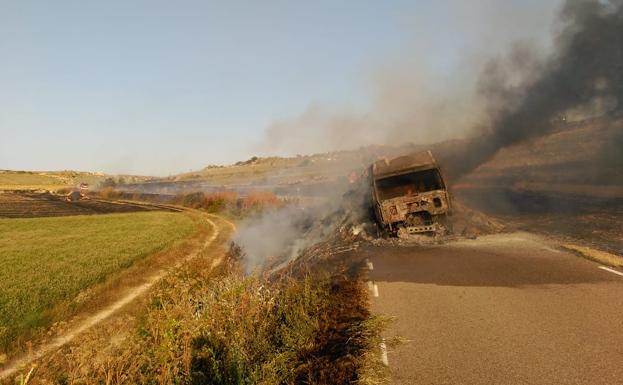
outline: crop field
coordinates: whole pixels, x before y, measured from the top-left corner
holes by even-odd
[[[0,170],[0,190],[30,190],[39,189],[54,190],[65,187],[71,187],[82,182],[95,185],[106,177],[91,173],[67,171],[49,172],[25,171],[20,171]]]
[[[196,227],[192,219],[185,214],[166,212],[143,212],[89,216],[76,216],[45,218],[0,219],[0,351],[8,347],[17,336],[33,328],[46,325],[50,320],[50,311],[58,304],[73,300],[83,290],[103,281],[114,273],[126,268],[142,258],[171,246],[174,242],[190,235]]]
[[[42,188],[46,187],[55,188],[59,188],[66,185],[62,179],[54,176],[35,173],[2,172],[0,175],[0,187],[5,189],[20,188]]]

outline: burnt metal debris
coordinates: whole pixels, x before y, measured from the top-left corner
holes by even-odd
[[[378,160],[370,166],[371,198],[375,217],[381,231],[393,236],[406,237],[412,234],[429,234],[433,235],[442,234],[447,231],[447,217],[451,212],[452,206],[450,197],[441,170],[430,151],[398,157],[390,160],[386,159]]]

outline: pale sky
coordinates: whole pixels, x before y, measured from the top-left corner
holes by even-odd
[[[346,1],[161,1],[151,0],[63,1],[0,0],[0,169],[39,170],[69,169],[150,175],[165,175],[197,169],[213,163],[230,163],[256,155],[257,144],[264,140],[266,129],[274,122],[298,115],[311,104],[335,105],[365,112],[371,100],[370,79],[377,70],[400,62],[402,57],[426,54],[427,70],[439,77],[455,72],[469,56],[494,55],[515,39],[529,39],[546,48],[560,0]]]

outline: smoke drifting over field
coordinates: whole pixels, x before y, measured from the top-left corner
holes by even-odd
[[[450,165],[454,177],[467,173],[490,158],[501,148],[526,140],[547,134],[557,126],[557,119],[575,109],[611,115],[619,115],[623,110],[623,1],[568,1],[561,14],[563,29],[556,41],[556,50],[550,57],[541,63],[536,60],[522,60],[528,56],[517,49],[512,54],[514,67],[497,62],[490,63],[481,81],[481,90],[490,100],[490,123],[483,126],[481,135],[469,140],[463,150],[450,156]],[[518,70],[526,75],[521,84],[515,85],[506,82],[512,72]]]
[[[454,179],[466,174],[490,158],[501,148],[547,134],[557,127],[561,116],[618,115],[623,110],[623,0],[568,0],[561,9],[555,27],[553,46],[546,55],[532,44],[522,41],[510,44],[492,60],[482,57],[472,59],[467,67],[458,66],[456,73],[445,79],[433,75],[419,50],[413,59],[407,54],[400,65],[387,68],[377,73],[370,111],[362,113],[319,105],[311,106],[297,117],[276,122],[268,128],[264,148],[273,151],[293,150],[303,153],[355,148],[367,144],[400,144],[406,142],[424,144],[447,139],[464,139],[461,146],[453,146],[448,153],[436,152]],[[604,150],[603,159],[617,161],[621,151]],[[501,36],[506,34],[505,25],[492,19]],[[542,4],[526,14],[537,17]]]
[[[439,29],[429,20],[421,18],[418,11],[404,17],[409,19],[409,32],[414,37],[397,52],[383,57],[378,65],[369,66],[367,62],[353,67],[353,73],[364,80],[362,96],[357,98],[360,102],[324,103],[322,100],[312,103],[299,114],[275,121],[267,127],[265,136],[258,150],[268,154],[292,155],[350,149],[365,145],[394,144],[407,141],[419,144],[427,144],[451,138],[465,137],[470,128],[482,122],[486,113],[484,100],[477,92],[478,76],[485,61],[504,52],[509,44],[515,40],[524,41],[538,53],[548,50],[550,24],[560,5],[560,0],[534,1],[508,3],[491,0],[478,0],[467,3],[460,0],[449,0],[440,5],[439,22],[445,24],[438,36],[430,31]]]
[[[249,219],[240,225],[234,238],[234,242],[241,247],[245,255],[244,261],[247,274],[257,269],[271,269],[295,258],[307,248],[326,239],[337,231],[341,227],[361,222],[366,213],[365,201],[367,197],[365,189],[352,189],[345,185],[336,184],[332,190],[327,192],[327,196],[323,203],[307,207],[288,205],[272,211],[268,211],[257,217]]]
[[[244,261],[246,273],[249,273],[256,269],[262,269],[266,263],[275,259],[290,258],[298,254],[302,248],[309,246],[308,241],[302,235],[308,227],[311,216],[308,212],[292,206],[287,206],[266,213],[258,217],[248,220],[240,225],[234,238],[234,242],[243,248],[245,256]]]
[[[556,129],[565,129],[564,116],[606,116],[615,117],[623,115],[623,0],[600,1],[596,0],[568,0],[561,11],[553,48],[547,57],[522,42],[513,45],[507,56],[488,61],[481,72],[476,95],[468,95],[469,86],[461,83],[447,88],[450,94],[442,95],[431,90],[430,96],[410,88],[419,86],[412,76],[403,82],[391,82],[380,93],[375,112],[367,114],[335,113],[319,107],[310,108],[298,118],[276,123],[268,129],[268,140],[278,147],[284,143],[312,151],[325,151],[338,148],[351,148],[364,144],[400,144],[404,141],[422,142],[428,131],[414,132],[413,128],[422,127],[422,123],[434,132],[445,132],[462,139],[450,144],[430,145],[453,181],[460,178],[491,158],[502,148],[546,135]],[[309,237],[301,229],[299,215],[282,215],[278,220],[268,217],[269,221],[245,230],[240,242],[260,252],[254,255],[261,258],[277,254],[286,247],[291,255],[319,238]],[[623,166],[623,152],[618,144],[623,143],[623,131],[610,145],[602,150],[596,161],[606,164]],[[329,210],[316,212],[304,220],[321,222],[327,218],[340,218]],[[334,229],[335,222],[325,228]]]

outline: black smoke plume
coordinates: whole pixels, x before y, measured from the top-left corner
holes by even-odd
[[[501,148],[544,135],[562,125],[562,119],[570,110],[589,107],[602,109],[601,113],[612,116],[621,116],[623,112],[623,0],[600,1],[596,0],[569,0],[562,9],[560,22],[561,30],[555,42],[555,49],[548,59],[540,63],[530,57],[529,51],[521,48],[515,49],[512,55],[513,66],[522,67],[525,77],[519,84],[513,84],[503,75],[517,69],[502,68],[497,62],[492,62],[485,70],[480,89],[491,100],[490,121],[466,145],[441,154],[440,158],[448,165],[448,171],[453,179],[457,179],[488,160]],[[621,164],[622,150],[618,149],[605,158]]]

